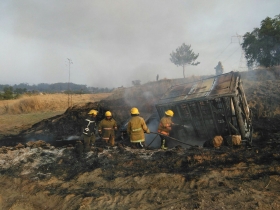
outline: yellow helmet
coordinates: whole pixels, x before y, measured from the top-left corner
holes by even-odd
[[[96,110],[91,110],[87,113],[90,115],[97,115],[98,111]]]
[[[173,117],[174,113],[172,110],[168,110],[164,113],[168,116]]]
[[[110,111],[106,111],[105,114],[106,117],[108,117],[112,116],[112,113]]]
[[[131,114],[140,114],[137,108],[133,107],[131,110]]]

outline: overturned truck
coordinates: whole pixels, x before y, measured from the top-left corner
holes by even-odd
[[[161,97],[155,105],[160,117],[164,116],[165,111],[169,109],[173,110],[174,114],[173,121],[178,124],[185,125],[190,128],[187,132],[188,137],[194,135],[197,139],[208,140],[218,135],[223,136],[227,141],[227,145],[232,145],[231,137],[234,135],[241,135],[241,142],[252,146],[252,113],[248,106],[241,80],[240,74],[237,71],[228,73],[196,81],[173,86]]]

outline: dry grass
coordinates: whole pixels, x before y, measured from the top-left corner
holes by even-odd
[[[31,113],[35,112],[58,111],[63,111],[67,109],[68,105],[68,94],[47,94],[45,95],[37,95],[29,96],[25,95],[18,99],[14,100],[6,100],[0,101],[0,115],[7,114],[14,114]],[[105,98],[112,93],[101,93],[99,94],[90,94],[72,95],[69,99],[70,104],[74,105],[87,103],[88,102],[93,102],[98,101]]]
[[[21,131],[30,127],[34,124],[42,120],[64,113],[68,106],[68,95],[64,94],[45,94],[47,95],[24,96],[18,99],[14,100],[4,100],[0,101],[0,138],[4,135],[17,134]],[[90,94],[72,95],[72,105],[76,105],[83,104],[90,102],[96,102],[108,97],[112,93],[101,93],[97,94]]]
[[[0,115],[0,140],[3,135],[15,135],[19,133],[21,131],[30,127],[34,124],[41,121],[41,120],[49,118],[63,113],[63,111],[50,111],[48,112],[40,112],[23,114],[14,115],[16,114],[10,115],[11,114]]]

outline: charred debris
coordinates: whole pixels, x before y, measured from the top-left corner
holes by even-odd
[[[235,135],[239,135],[243,144],[251,147],[253,143],[253,129],[255,122],[257,131],[261,132],[262,124],[258,116],[259,108],[255,106],[250,107],[245,94],[246,89],[241,80],[241,73],[237,72],[231,72],[211,77],[201,77],[170,80],[166,79],[128,88],[118,88],[114,90],[111,96],[99,102],[92,103],[88,103],[82,106],[74,106],[67,109],[64,114],[43,120],[35,124],[30,128],[23,131],[17,136],[7,136],[0,140],[0,145],[11,146],[32,141],[42,140],[54,146],[60,146],[74,144],[81,137],[83,121],[88,111],[92,109],[98,110],[97,121],[103,119],[105,112],[109,110],[113,113],[113,117],[118,123],[118,128],[116,143],[127,145],[130,143],[126,134],[126,126],[130,116],[129,111],[133,106],[138,107],[141,116],[145,119],[148,126],[152,132],[156,133],[159,120],[164,114],[165,110],[170,109],[174,111],[173,121],[180,126],[175,126],[170,136],[180,141],[169,139],[171,147],[179,145],[186,147],[189,145],[207,146],[206,142],[210,140],[215,136],[219,135],[223,136],[226,140],[225,144],[231,146],[231,138],[226,138]],[[152,148],[159,148],[159,137],[155,134],[146,135],[146,144]],[[249,89],[249,98],[252,99],[253,89]],[[248,74],[243,74],[248,79],[253,78]]]
[[[231,145],[231,140],[230,136],[235,135],[241,136],[242,141],[248,145],[252,145],[252,134],[253,130],[252,125],[252,112],[248,105],[240,75],[238,72],[231,72],[226,74],[222,74],[217,76],[204,79],[197,81],[171,87],[159,100],[156,104],[157,111],[161,117],[164,115],[165,110],[170,109],[174,111],[174,122],[180,125],[185,125],[186,128],[191,128],[186,132],[186,136],[193,136],[194,138],[207,140],[210,137],[221,136],[225,139],[228,139],[228,144]]]

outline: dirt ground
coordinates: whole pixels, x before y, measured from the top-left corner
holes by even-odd
[[[280,209],[280,180],[279,171],[280,149],[279,144],[266,146],[262,148],[249,150],[245,148],[223,148],[219,150],[198,148],[184,149],[179,147],[167,150],[168,151],[132,149],[128,147],[117,146],[112,148],[92,148],[92,151],[79,158],[72,147],[58,148],[41,144],[41,147],[28,147],[12,150],[2,147],[1,160],[1,203],[2,209],[142,209]]]
[[[77,153],[77,145],[67,144],[61,147],[53,146],[44,141],[25,142],[16,146],[1,146],[0,151],[0,205],[1,209],[21,210],[48,209],[182,209],[280,209],[280,112],[280,79],[269,73],[255,72],[253,74],[243,75],[244,88],[248,102],[254,114],[253,124],[254,130],[253,147],[249,148],[244,145],[236,147],[204,148],[199,146],[185,147],[177,146],[167,150],[153,149],[132,149],[124,140],[118,139],[115,148],[104,145],[99,138],[89,153]],[[62,130],[59,123],[64,118],[69,119],[75,117],[76,121],[80,121],[77,116],[84,115],[75,107],[63,115],[49,119],[35,125],[24,134],[47,131],[42,129],[47,126],[49,132]],[[87,104],[82,108],[90,109],[98,104]],[[77,131],[66,128],[65,132],[74,135]],[[122,100],[117,100],[114,105],[122,104]],[[118,122],[123,120],[117,117]],[[135,103],[140,103],[136,99]]]

